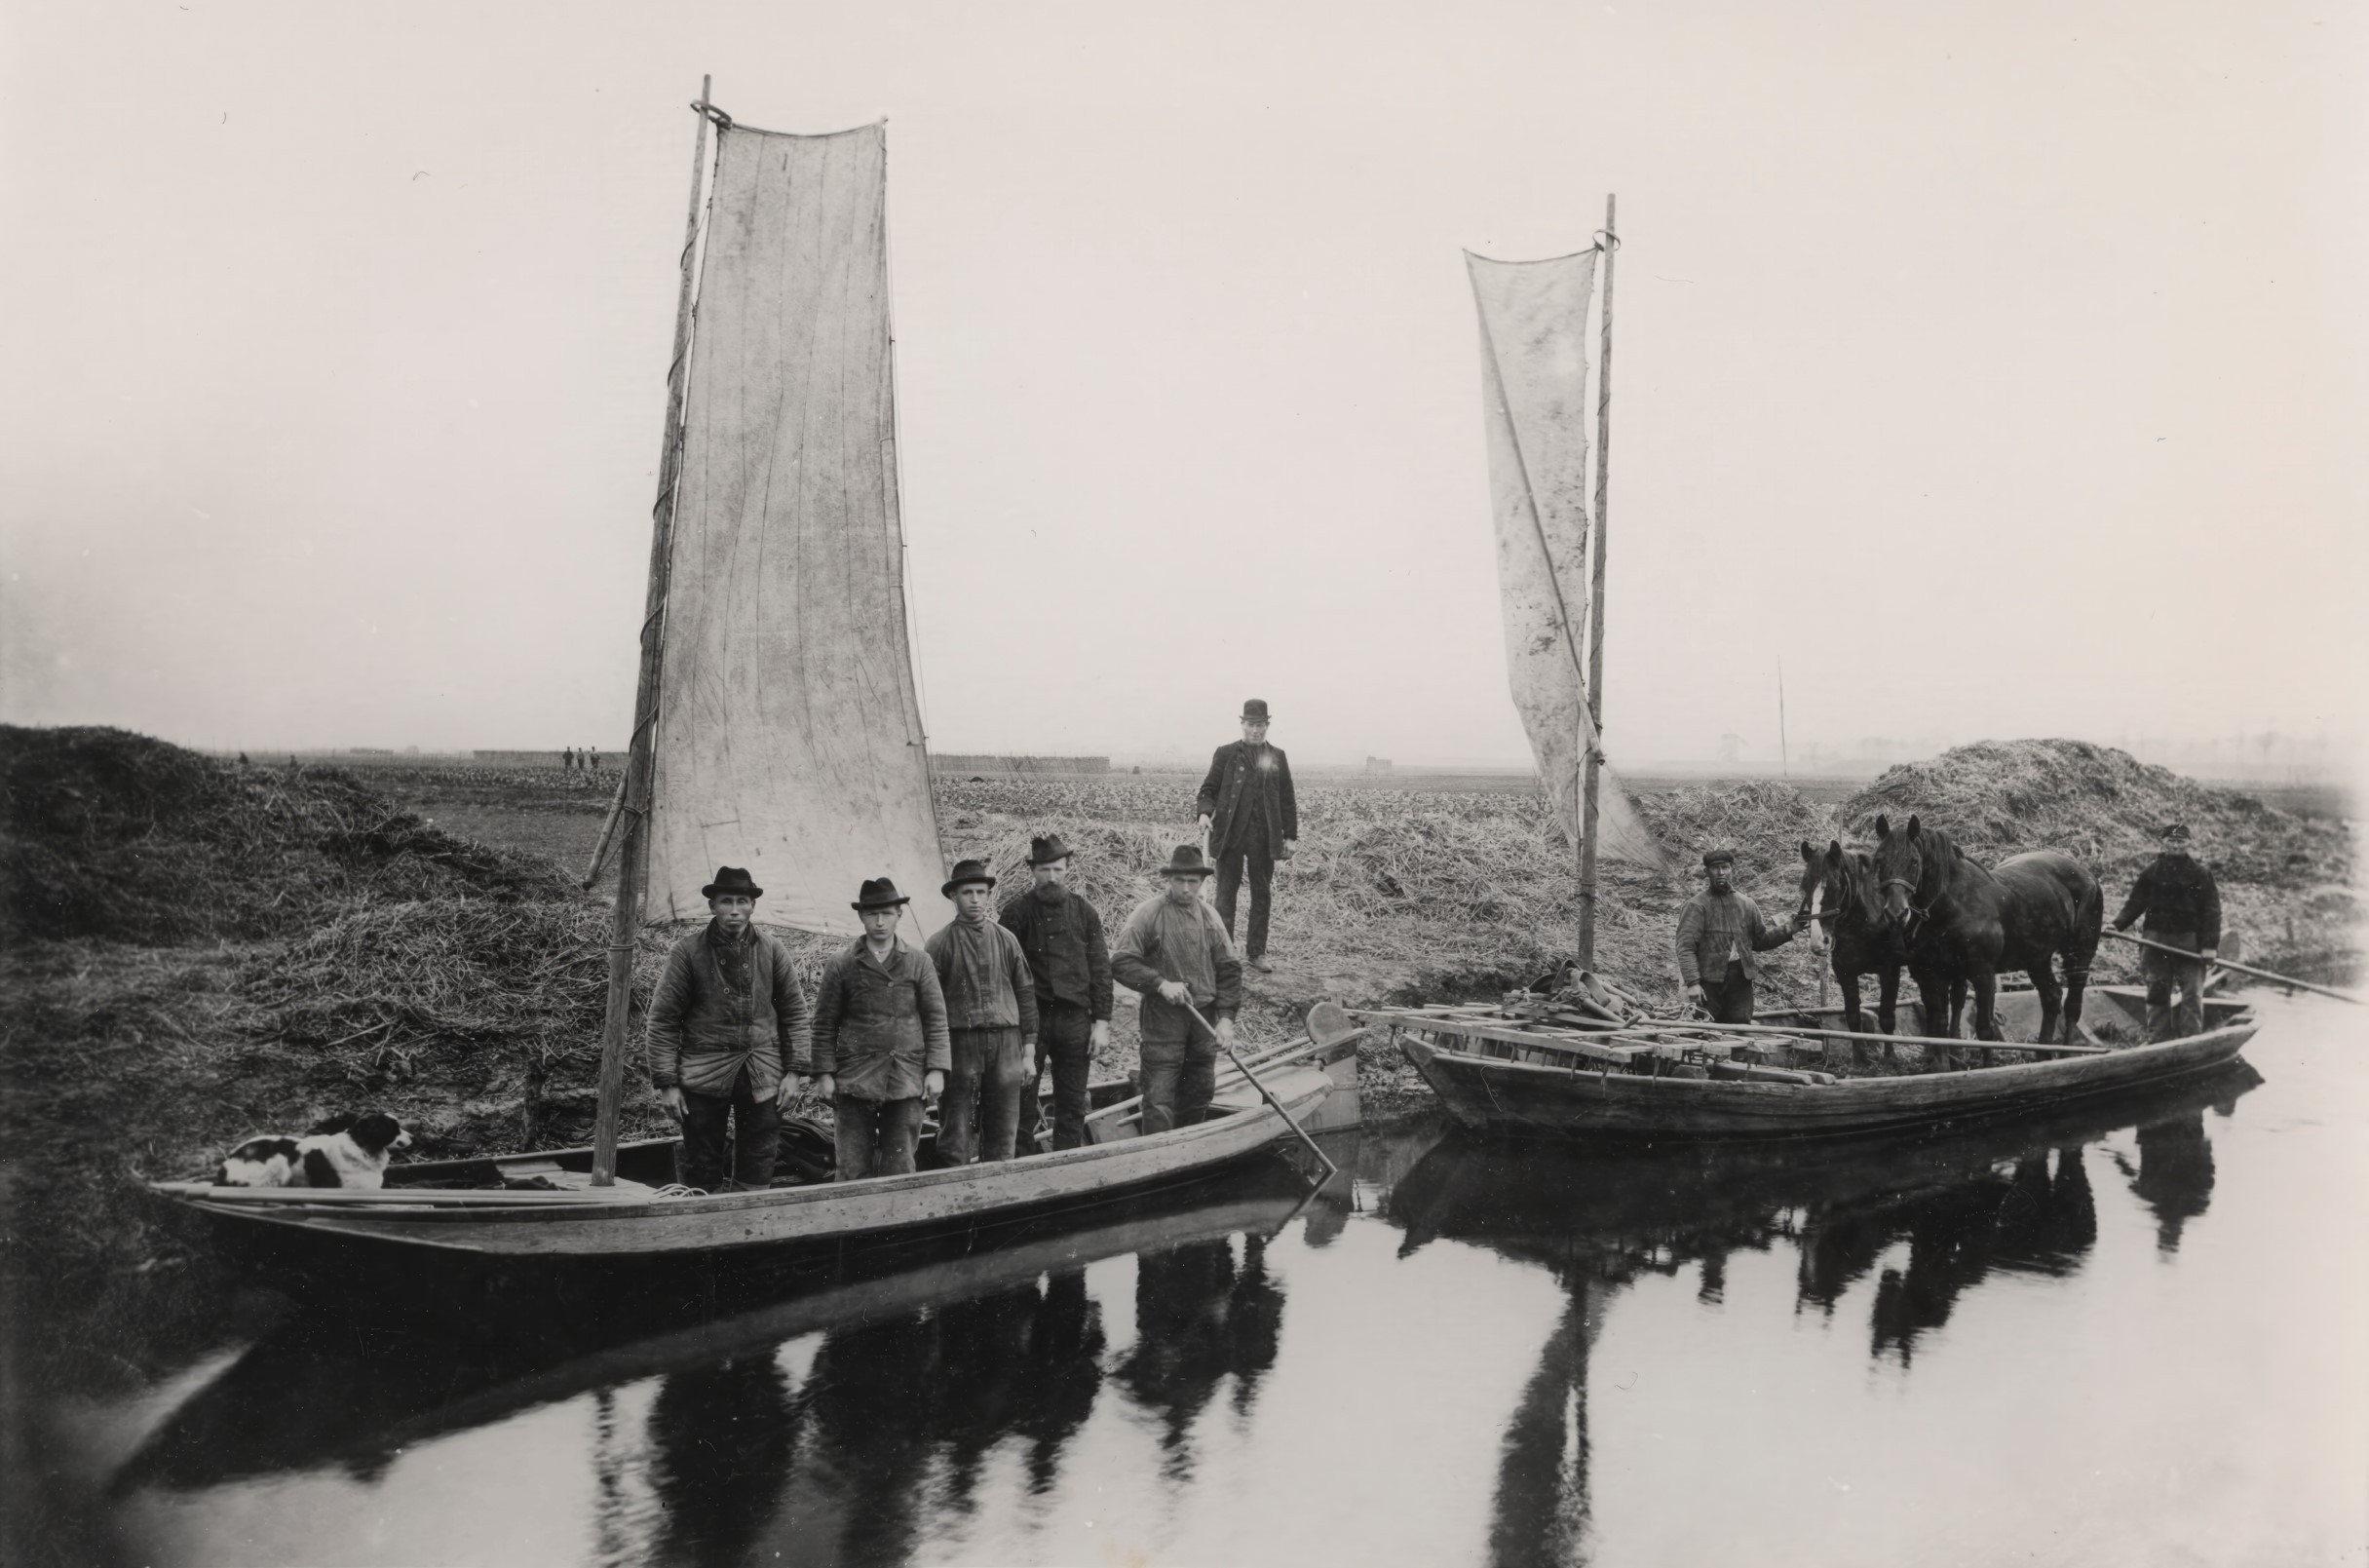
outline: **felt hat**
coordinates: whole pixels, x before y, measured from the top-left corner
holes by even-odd
[[[876,879],[866,879],[861,885],[858,899],[850,907],[859,911],[898,906],[910,902],[909,898],[899,894],[892,879],[884,876]]]
[[[1737,858],[1733,851],[1723,847],[1706,851],[1702,857],[1702,865],[1706,870],[1714,865],[1723,863],[1733,865]]]
[[[1265,700],[1254,698],[1245,700],[1241,717],[1243,722],[1271,722],[1268,705]]]
[[[764,890],[754,884],[749,872],[743,867],[719,866],[712,881],[701,890],[702,898],[710,899],[725,895],[745,896],[752,899],[762,897]]]
[[[1032,866],[1040,865],[1054,860],[1069,858],[1073,853],[1060,836],[1056,833],[1033,837],[1026,863]]]
[[[1154,874],[1164,877],[1184,874],[1206,876],[1214,874],[1214,867],[1207,862],[1200,846],[1193,844],[1181,844],[1176,846],[1167,864],[1157,869]]]
[[[2164,824],[2160,830],[2160,836],[2185,841],[2191,837],[2190,829],[2186,823],[2174,822]]]
[[[975,859],[967,859],[956,862],[948,879],[941,887],[941,896],[951,899],[956,889],[967,884],[982,883],[992,890],[998,879],[988,871],[983,861]]]

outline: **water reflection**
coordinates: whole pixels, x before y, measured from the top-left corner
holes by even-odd
[[[1732,1254],[1789,1245],[1797,1254],[1795,1308],[1831,1315],[1852,1285],[1880,1269],[1869,1317],[1870,1356],[1907,1369],[1921,1337],[1944,1327],[1961,1296],[1999,1271],[2058,1278],[2078,1270],[2099,1235],[2086,1145],[2137,1123],[2138,1166],[2114,1156],[2159,1217],[2164,1249],[2176,1244],[2180,1222],[2202,1211],[2213,1169],[2200,1106],[2230,1107],[2262,1080],[2242,1063],[2225,1075],[2121,1107],[1906,1143],[1679,1149],[1610,1153],[1566,1147],[1476,1146],[1449,1137],[1416,1159],[1390,1194],[1388,1217],[1404,1229],[1403,1256],[1442,1238],[1478,1243],[1554,1274],[1569,1301],[1503,1434],[1490,1538],[1491,1561],[1507,1565],[1586,1561],[1589,1553],[1587,1358],[1608,1299],[1641,1277],[1698,1270],[1697,1300],[1719,1306]]]
[[[541,1444],[539,1475],[565,1472],[579,1554],[607,1564],[1073,1559],[1102,1549],[1080,1517],[1162,1528],[1193,1513],[1204,1535],[1167,1554],[1219,1561],[1242,1542],[1206,1524],[1256,1472],[1304,1465],[1313,1412],[1341,1397],[1347,1350],[1385,1381],[1411,1356],[1436,1377],[1403,1432],[1370,1432],[1372,1445],[1486,1457],[1461,1497],[1393,1493],[1408,1510],[1466,1509],[1453,1557],[1520,1565],[1588,1561],[1621,1511],[1594,1496],[1605,1453],[1639,1458],[1605,1383],[1628,1387],[1641,1360],[1590,1367],[1624,1293],[1669,1280],[1679,1307],[1739,1328],[1644,1343],[1621,1315],[1622,1355],[1733,1358],[1739,1379],[1786,1333],[1896,1386],[1936,1381],[1920,1361],[1987,1281],[2096,1276],[2101,1215],[2156,1230],[2166,1253],[2204,1212],[2215,1175],[2204,1107],[2228,1113],[2257,1080],[2243,1068],[2209,1085],[2112,1110],[1901,1145],[1619,1151],[1468,1144],[1416,1125],[1365,1136],[1346,1178],[1315,1201],[1280,1166],[1184,1196],[1116,1206],[1095,1222],[1016,1233],[989,1248],[840,1264],[792,1287],[667,1295],[656,1331],[554,1324],[529,1346],[360,1339],[333,1319],[311,1319],[263,1342],[179,1406],[115,1474],[119,1500],[180,1493],[155,1560],[204,1555],[169,1538],[213,1501],[234,1517],[241,1479],[332,1472],[340,1485],[281,1490],[327,1530],[358,1507],[396,1510],[459,1450],[434,1445],[514,1422],[500,1454]],[[1515,1339],[1479,1328],[1495,1310],[1529,1325]],[[1833,1336],[1794,1334],[1805,1316],[1844,1319]],[[1320,1390],[1299,1371],[1329,1364]],[[1123,1549],[1160,1558],[1157,1539]]]

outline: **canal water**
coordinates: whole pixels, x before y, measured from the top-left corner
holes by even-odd
[[[1467,1144],[1422,1117],[1337,1139],[1348,1177],[1310,1202],[1280,1163],[1219,1187],[1021,1233],[996,1248],[855,1269],[611,1338],[574,1323],[441,1339],[285,1312],[133,1397],[60,1402],[44,1413],[55,1484],[86,1494],[100,1557],[150,1564],[1316,1563],[1500,1564],[2359,1564],[2369,1557],[2369,1036],[2355,1009],[2266,997],[2247,1066],[2148,1101],[1898,1148],[1617,1154]]]

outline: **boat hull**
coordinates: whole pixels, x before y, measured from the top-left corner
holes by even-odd
[[[1954,1072],[1850,1079],[1830,1085],[1800,1085],[1660,1077],[1532,1064],[1446,1049],[1410,1030],[1400,1036],[1401,1051],[1464,1129],[1490,1136],[1652,1141],[1665,1139],[1768,1139],[1872,1135],[1976,1123],[2167,1085],[2220,1068],[2235,1057],[2256,1031],[2253,1020],[2245,1018],[2187,1039],[2086,1055]]]
[[[346,1279],[374,1255],[423,1263],[625,1262],[757,1254],[902,1235],[917,1236],[1095,1205],[1112,1198],[1194,1181],[1257,1154],[1289,1133],[1281,1117],[1240,1084],[1218,1098],[1231,1112],[1190,1128],[1018,1160],[849,1182],[693,1197],[664,1197],[618,1188],[558,1192],[444,1191],[399,1187],[367,1192],[220,1188],[187,1182],[154,1184],[151,1190],[203,1216],[251,1256],[277,1267],[322,1266]],[[1300,1067],[1272,1074],[1267,1083],[1296,1119],[1315,1111],[1334,1086],[1322,1067]]]

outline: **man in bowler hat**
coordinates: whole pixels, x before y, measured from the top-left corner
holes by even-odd
[[[827,964],[817,996],[810,1069],[818,1076],[817,1090],[833,1104],[836,1122],[836,1179],[845,1180],[913,1171],[924,1102],[941,1094],[951,1058],[945,1003],[936,970],[926,952],[904,943],[896,932],[906,899],[888,877],[865,880],[852,906],[860,916],[865,933]]]
[[[2147,939],[2197,956],[2192,958],[2148,948],[2142,949],[2142,972],[2147,983],[2147,1027],[2151,1044],[2194,1034],[2202,1030],[2202,988],[2206,967],[2217,957],[2222,914],[2216,880],[2210,871],[2191,855],[2191,829],[2183,822],[2170,822],[2161,828],[2159,838],[2161,853],[2141,871],[2113,928],[2121,932],[2144,916]],[[2181,997],[2176,1007],[2171,999],[2176,989]]]
[[[1290,858],[1297,835],[1296,801],[1285,752],[1267,743],[1270,715],[1266,701],[1247,699],[1241,716],[1242,740],[1218,746],[1197,796],[1196,813],[1217,865],[1216,906],[1229,938],[1233,937],[1238,894],[1246,868],[1251,892],[1244,949],[1250,968],[1266,974],[1272,967],[1264,959],[1268,938],[1274,863]]]
[[[1072,852],[1058,834],[1033,837],[1028,861],[1034,882],[1031,890],[1004,907],[1000,922],[1020,941],[1034,980],[1039,1029],[1039,1083],[1048,1064],[1053,1080],[1055,1151],[1083,1145],[1092,1052],[1109,1044],[1114,995],[1111,959],[1101,919],[1091,903],[1066,886]],[[1019,1141],[1022,1154],[1035,1152],[1032,1133],[1041,1091],[1023,1093]]]
[[[1139,904],[1127,921],[1111,955],[1116,978],[1140,994],[1142,1131],[1149,1134],[1198,1123],[1212,1098],[1218,1044],[1231,1045],[1242,997],[1242,967],[1216,915],[1201,898],[1202,885],[1212,872],[1199,845],[1177,845],[1168,863],[1160,870],[1165,891]],[[1213,1023],[1214,1037],[1193,1014]]]
[[[791,1071],[810,1052],[809,1008],[786,948],[753,925],[753,908],[762,892],[745,868],[722,866],[703,891],[712,914],[707,926],[679,939],[669,952],[647,1013],[647,1043],[653,1083],[682,1130],[684,1184],[708,1191],[767,1188],[771,1183],[779,1141],[781,1112],[796,1090]],[[723,1169],[727,1125],[737,1121],[732,1176],[727,1184]]]
[[[1018,938],[992,918],[995,878],[979,860],[964,860],[955,864],[940,894],[956,902],[957,918],[928,938],[925,945],[940,983],[947,1011],[951,1052],[947,1091],[941,1107],[937,1153],[949,1165],[1012,1160],[1023,1115],[1022,1094],[1037,1082],[1035,1055],[1039,1027],[1034,981]],[[1036,1106],[1026,1106],[1026,1125],[1034,1131]]]
[[[1718,847],[1702,856],[1707,886],[1682,908],[1674,939],[1683,985],[1718,1023],[1752,1022],[1755,979],[1761,972],[1755,954],[1784,944],[1809,923],[1806,913],[1798,910],[1787,925],[1770,928],[1753,899],[1732,888],[1734,852]]]

